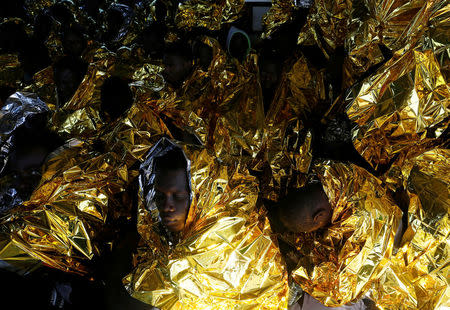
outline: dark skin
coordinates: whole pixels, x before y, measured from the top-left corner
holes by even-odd
[[[63,44],[64,52],[69,55],[78,56],[80,56],[84,50],[86,45],[84,38],[80,35],[72,31],[68,31],[65,35],[63,39]]]
[[[164,79],[172,85],[176,87],[180,86],[189,74],[192,68],[192,62],[187,60],[180,56],[168,54],[164,56],[163,60],[164,68],[163,75]]]
[[[72,72],[69,68],[61,71],[58,75],[56,79],[57,93],[58,93],[59,101],[63,104],[69,100],[73,96],[79,85],[81,81],[80,82],[79,78],[76,73]]]
[[[317,191],[311,196],[303,199],[300,195],[288,197],[282,202],[283,206],[277,209],[277,217],[285,229],[291,232],[297,233],[306,232],[313,232],[325,227],[330,223],[332,215],[332,207],[326,195],[323,191]]]
[[[181,232],[184,228],[189,208],[190,199],[189,195],[189,191],[185,169],[178,169],[174,170],[164,170],[157,173],[155,183],[155,194],[154,198],[160,214],[163,225],[171,232]]]
[[[202,69],[203,71],[207,71],[211,63],[213,56],[212,54],[213,52],[211,47],[205,44],[199,42],[198,47],[198,63]]]

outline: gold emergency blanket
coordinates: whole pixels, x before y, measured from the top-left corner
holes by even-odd
[[[357,165],[334,162],[327,162],[316,167],[316,172],[334,209],[330,226],[324,229],[313,233],[300,235],[297,241],[297,248],[301,255],[298,266],[293,273],[293,278],[306,292],[326,306],[339,306],[356,300],[365,295],[384,267],[391,255],[395,233],[401,216],[401,211],[388,197],[379,180]]]
[[[160,226],[159,214],[156,207],[149,209],[144,208],[142,186],[141,182],[140,201],[138,219],[138,230],[142,237],[143,244],[139,251],[135,270],[123,280],[131,296],[162,309],[286,309],[288,293],[287,275],[281,260],[281,255],[276,244],[271,238],[271,231],[267,219],[255,209],[258,191],[255,180],[243,167],[222,165],[203,148],[187,145],[182,148],[190,162],[191,202],[185,228],[181,233],[180,240],[176,245],[171,245],[158,230]],[[177,147],[173,142],[163,139],[155,145],[141,168],[152,172],[152,161],[154,156],[165,149]]]
[[[262,34],[262,38],[269,38],[278,28],[280,26],[288,22],[292,21],[295,9],[295,6],[292,0],[273,0],[270,8],[267,13],[263,17],[264,33]]]
[[[263,170],[266,163],[270,169],[270,176],[268,180],[262,182],[262,194],[264,198],[276,201],[279,195],[285,194],[286,186],[299,188],[304,185],[305,177],[309,170],[312,157],[311,151],[312,133],[307,128],[311,123],[312,115],[326,109],[324,72],[316,69],[310,65],[304,56],[300,55],[282,75],[280,83],[265,117],[263,147],[254,165],[256,169]]]
[[[447,309],[450,305],[450,287],[449,283],[450,275],[450,227],[449,218],[450,202],[449,198],[450,186],[450,151],[446,149],[436,149],[424,153],[406,162],[401,168],[406,180],[405,185],[409,196],[408,227],[403,237],[402,246],[375,284],[371,295],[381,309]]]
[[[129,111],[126,117],[111,124],[99,137],[83,142],[71,139],[66,146],[52,154],[43,169],[41,182],[28,201],[17,207],[1,219],[0,258],[15,268],[28,268],[24,262],[32,262],[31,257],[54,268],[77,273],[86,273],[90,271],[90,261],[102,253],[102,247],[108,247],[114,240],[102,237],[110,227],[114,228],[113,221],[120,217],[131,218],[131,205],[126,202],[127,195],[134,195],[126,191],[129,185],[138,174],[132,167],[134,163],[142,158],[154,143],[164,135],[170,135],[162,120],[146,106],[135,105]]]
[[[398,57],[395,56],[373,75],[365,80],[360,88],[354,87],[347,98],[350,102],[347,112],[349,118],[357,124],[353,131],[353,142],[356,149],[374,168],[389,164],[399,156],[403,156],[412,147],[417,147],[439,137],[448,125],[448,120],[450,101],[450,89],[440,72],[439,65],[431,49],[422,52],[418,50],[412,50]]]
[[[243,64],[229,59],[216,40],[208,37],[202,37],[201,42],[211,47],[213,56],[211,63],[207,70],[197,67],[179,89],[173,89],[170,85],[166,85],[159,93],[159,97],[149,96],[145,103],[159,114],[166,116],[178,127],[196,135],[205,146],[213,151],[218,157],[227,162],[238,161],[242,157],[254,158],[261,148],[263,136],[264,111],[261,91],[257,74],[257,57],[252,53]]]
[[[423,35],[432,36],[432,44],[440,49],[445,48],[442,44],[448,43],[448,14],[449,4],[444,1],[428,1],[424,0],[412,1],[373,0],[362,2],[353,2],[353,11],[350,30],[345,40],[345,45],[349,53],[345,65],[344,83],[349,86],[371,67],[384,61],[386,54],[382,52],[382,48],[395,52],[402,53],[422,44],[421,40]],[[360,13],[364,11],[368,12],[366,16]],[[448,55],[443,57],[448,59]]]
[[[243,9],[245,1],[243,0],[221,0],[212,2],[203,0],[189,0],[184,3],[179,5],[177,14],[175,18],[175,22],[179,28],[186,28],[190,29],[196,27],[203,27],[212,30],[220,30],[223,23],[230,23],[236,20],[239,16],[240,11]]]

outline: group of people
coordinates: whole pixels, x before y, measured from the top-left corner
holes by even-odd
[[[448,62],[448,5],[440,1],[401,2],[379,1],[358,2],[273,0],[270,6],[240,0],[207,2],[198,0],[34,1],[20,0],[1,4],[0,43],[0,212],[0,270],[4,292],[21,307],[29,306],[53,309],[327,309],[442,309],[450,306],[449,269],[449,170],[448,131],[450,96]],[[266,12],[255,28],[254,7],[267,6]]]

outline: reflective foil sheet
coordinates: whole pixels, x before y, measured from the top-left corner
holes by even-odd
[[[389,53],[396,52],[402,54],[417,46],[423,46],[428,50],[433,44],[441,59],[449,58],[441,52],[448,47],[448,14],[449,6],[445,1],[407,1],[373,0],[374,1],[356,2],[352,4],[354,8],[350,30],[345,40],[345,46],[349,53],[344,66],[345,70],[344,83],[349,87],[370,68],[390,59]],[[424,38],[430,36],[434,38],[425,43]]]
[[[203,148],[186,145],[180,146],[164,138],[151,149],[147,158],[141,166],[140,187],[140,201],[138,219],[138,228],[143,240],[138,256],[135,270],[124,279],[125,286],[132,296],[161,309],[246,309],[250,308],[267,309],[286,309],[288,294],[287,276],[281,261],[281,256],[277,247],[271,238],[270,226],[264,216],[255,209],[258,189],[254,178],[249,175],[245,168],[223,166]],[[160,223],[158,210],[150,204],[150,209],[145,208],[142,186],[145,182],[150,189],[147,201],[151,201],[154,176],[153,160],[171,149],[181,147],[188,159],[192,200],[184,229],[177,244],[171,244]]]
[[[293,16],[295,8],[294,2],[291,0],[272,0],[272,5],[267,13],[263,17],[264,32],[262,35],[263,38],[268,38],[273,33],[274,33],[279,26],[292,20],[292,16]]]
[[[320,0],[321,1],[315,1],[308,14],[306,23],[302,28],[299,34],[298,40],[298,44],[309,45],[317,45],[323,52],[327,59],[336,48],[343,45],[349,29],[351,29],[352,19],[352,9],[353,1]]]
[[[357,165],[332,162],[327,162],[314,167],[333,208],[333,213],[331,223],[327,228],[311,233],[298,235],[297,248],[301,256],[298,266],[293,272],[293,277],[303,290],[326,306],[340,306],[356,300],[365,295],[373,283],[379,276],[391,255],[394,237],[401,215],[401,210],[388,197],[379,180]]]
[[[387,266],[372,290],[372,295],[380,309],[447,309],[450,305],[449,270],[449,252],[450,248],[449,237],[449,217],[450,203],[449,196],[450,180],[449,176],[450,170],[449,162],[450,152],[446,149],[436,149],[424,153],[406,162],[401,168],[406,180],[406,187],[409,196],[408,227],[403,236],[402,246]]]
[[[311,123],[312,116],[318,111],[324,111],[326,106],[326,98],[324,76],[324,72],[316,70],[302,54],[282,75],[281,80],[270,107],[265,117],[263,150],[260,155],[265,163],[259,162],[254,166],[258,169],[262,169],[266,162],[269,166],[271,177],[268,186],[263,185],[262,193],[265,199],[278,200],[278,196],[286,193],[286,186],[293,187],[300,187],[304,185],[305,177],[309,170],[312,158],[311,148],[312,132],[307,128]]]
[[[176,25],[180,28],[186,28],[190,29],[196,27],[203,27],[212,30],[217,30],[221,29],[223,23],[230,23],[236,20],[239,16],[240,12],[244,6],[245,0],[222,0],[213,2],[202,0],[190,0],[179,5],[178,10],[175,20]]]
[[[2,86],[15,87],[19,84],[21,79],[23,75],[23,70],[21,64],[19,60],[18,55],[14,54],[2,54],[0,57],[0,82]]]
[[[169,133],[163,122],[150,110],[144,106],[133,106],[125,117],[118,120],[97,137],[83,142],[76,140],[69,140],[65,146],[52,153],[42,170],[42,178],[39,185],[29,200],[4,215],[0,223],[0,229],[3,233],[0,237],[0,259],[7,263],[9,269],[27,270],[29,264],[38,261],[57,269],[82,274],[92,272],[92,260],[100,255],[115,240],[107,233],[114,229],[114,221],[120,218],[131,218],[131,206],[124,203],[123,197],[129,185],[138,176],[138,171],[131,168],[135,162],[141,159],[155,142]]]
[[[39,99],[35,94],[22,92],[17,92],[8,98],[5,104],[0,111],[0,174],[7,164],[9,155],[13,146],[12,143],[12,138],[15,130],[26,123],[26,121],[36,115],[47,113],[49,110],[46,104]]]
[[[406,153],[412,147],[417,147],[439,137],[445,129],[448,123],[450,96],[450,89],[440,72],[439,66],[431,50],[420,51],[412,50],[399,57],[394,57],[373,75],[365,80],[360,87],[356,86],[349,91],[347,113],[350,119],[355,122],[356,126],[353,130],[353,142],[356,149],[374,168],[390,164],[396,157]]]

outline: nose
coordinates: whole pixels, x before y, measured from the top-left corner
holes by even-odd
[[[172,195],[167,195],[165,200],[164,201],[162,211],[166,213],[167,212],[171,212],[175,211],[175,207],[174,202]]]

